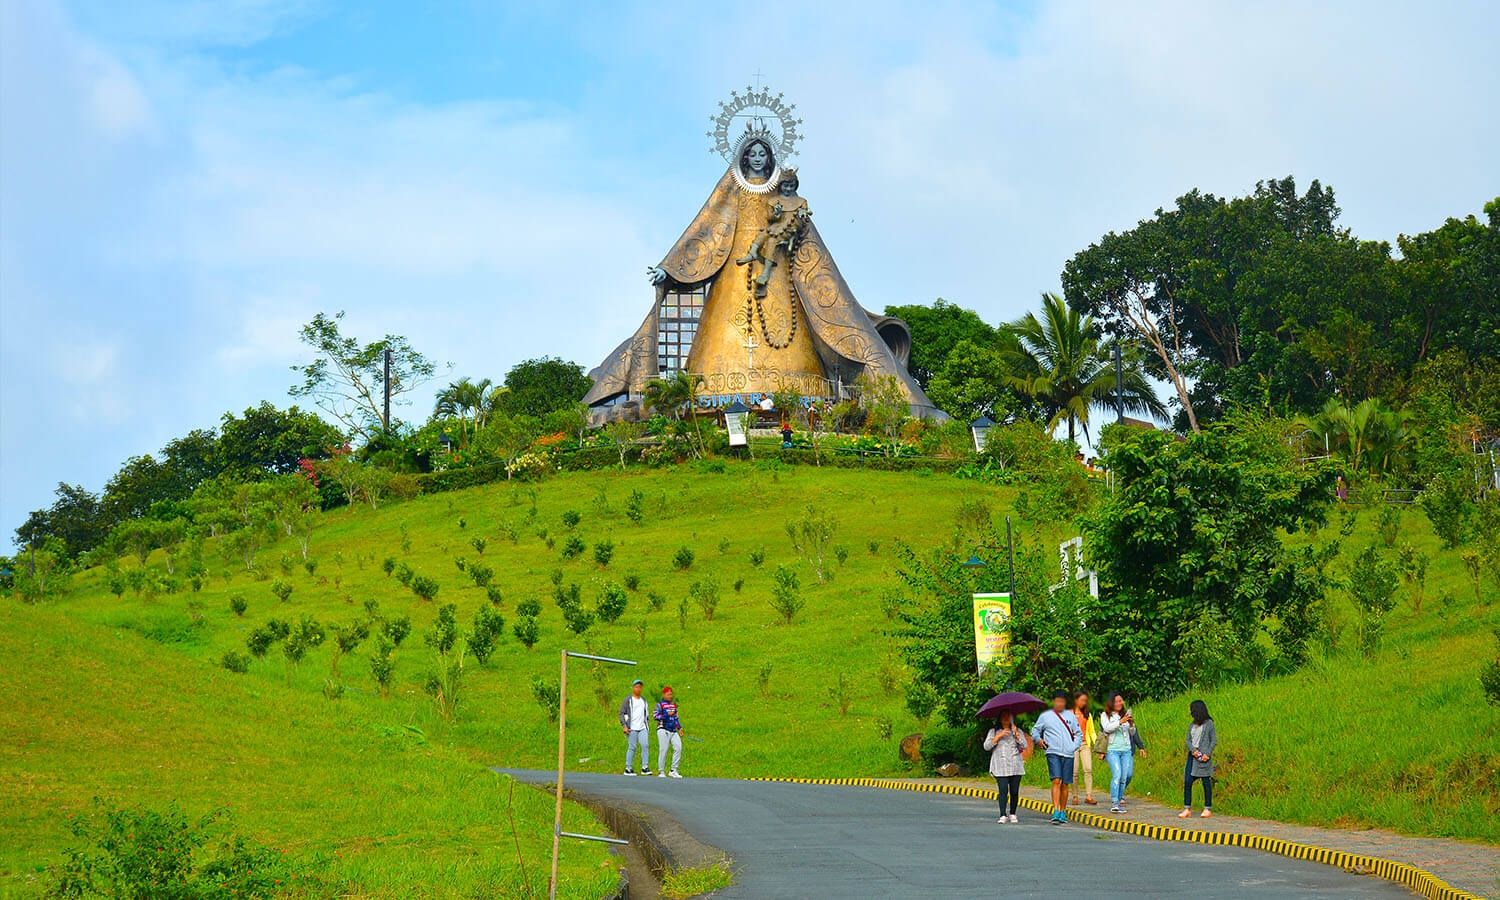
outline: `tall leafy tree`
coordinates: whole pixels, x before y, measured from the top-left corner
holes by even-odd
[[[342,446],[346,440],[340,431],[316,415],[293,406],[285,410],[278,409],[266,400],[258,406],[247,408],[240,417],[226,412],[221,421],[219,444],[220,471],[241,478],[255,480],[296,471],[303,458],[318,459],[326,457],[332,448]]]
[[[1079,424],[1088,433],[1091,408],[1098,403],[1120,399],[1128,411],[1165,417],[1166,410],[1144,372],[1137,354],[1127,351],[1122,358],[1123,391],[1117,391],[1117,377],[1112,361],[1112,346],[1102,345],[1092,317],[1081,315],[1055,294],[1043,293],[1041,317],[1031,311],[1006,327],[1017,339],[1003,352],[1012,385],[1021,393],[1032,398],[1049,419],[1049,428],[1065,420],[1068,425],[1068,439],[1074,441]]]
[[[957,343],[927,384],[926,391],[935,405],[964,423],[985,415],[1002,422],[1017,409],[1018,403],[1008,377],[1009,370],[999,347],[980,345],[966,339]]]
[[[70,558],[94,548],[104,541],[114,524],[99,496],[78,485],[59,483],[56,490],[54,503],[48,508],[32,512],[14,532],[14,540],[17,547],[41,546],[51,539],[60,554]]]
[[[314,361],[291,367],[303,380],[289,389],[290,396],[309,398],[350,433],[369,439],[377,432],[389,430],[393,424],[385,419],[384,398],[386,388],[385,359],[388,350],[391,357],[389,390],[393,405],[407,403],[405,396],[431,379],[437,371],[437,364],[413,348],[403,336],[389,334],[380,340],[363,344],[352,336],[344,335],[339,327],[345,312],[341,311],[330,317],[320,311],[299,333],[300,340],[315,352]]]
[[[942,369],[950,356],[960,343],[967,341],[978,347],[987,347],[993,344],[997,334],[996,329],[984,322],[977,313],[938,298],[930,307],[918,304],[889,306],[885,310],[886,315],[900,318],[906,322],[912,333],[912,347],[908,370],[925,390],[931,381]]]
[[[1180,441],[1169,434],[1126,427],[1106,429],[1105,441],[1116,488],[1084,522],[1085,555],[1100,577],[1099,621],[1105,646],[1119,649],[1110,664],[1118,684],[1134,684],[1145,694],[1162,696],[1184,687],[1183,655],[1195,652],[1196,639],[1217,633],[1229,634],[1240,648],[1252,645],[1259,630],[1274,620],[1286,642],[1281,651],[1291,659],[1299,655],[1307,618],[1318,613],[1321,581],[1305,568],[1310,562],[1286,551],[1280,533],[1323,522],[1333,474],[1326,467],[1301,465],[1292,440],[1298,427],[1289,422],[1238,415]]]
[[[499,408],[512,415],[526,415],[540,418],[559,410],[568,408],[580,402],[592,386],[592,381],[578,364],[553,357],[542,357],[521,362],[511,368],[504,379],[505,394],[498,399]]]

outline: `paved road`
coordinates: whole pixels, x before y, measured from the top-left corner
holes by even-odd
[[[1019,825],[999,825],[993,803],[950,795],[838,786],[777,784],[714,779],[673,780],[578,773],[567,777],[567,787],[579,794],[652,806],[664,812],[697,839],[726,851],[736,862],[735,885],[713,896],[765,900],[816,898],[989,898],[1089,896],[1231,900],[1250,898],[1409,898],[1417,895],[1393,883],[1253,850],[1154,841],[1075,826],[1052,826],[1039,814],[1022,811]],[[526,783],[551,783],[555,773],[501,769]]]

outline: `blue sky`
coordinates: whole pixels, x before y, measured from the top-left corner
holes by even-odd
[[[761,71],[803,114],[802,189],[851,286],[867,308],[946,297],[997,321],[1018,315],[1056,285],[1065,259],[1109,230],[1127,227],[1191,188],[1236,195],[1286,173],[1334,186],[1349,228],[1383,241],[1477,211],[1500,192],[1500,99],[1492,55],[1500,8],[1488,3],[930,3],[583,4],[351,3],[266,0],[99,2],[0,2],[0,527],[7,534],[63,480],[97,490],[124,459],[263,399],[286,405],[298,327],[319,311],[347,310],[347,327],[365,340],[397,332],[460,375],[499,377],[516,360],[549,353],[592,366],[639,323],[651,299],[643,275],[687,223],[722,170],[703,135],[717,101]],[[427,396],[403,415],[425,416]]]

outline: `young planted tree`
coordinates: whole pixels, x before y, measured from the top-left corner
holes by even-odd
[[[393,405],[406,402],[405,396],[431,379],[437,371],[437,365],[412,347],[404,337],[388,334],[381,340],[365,344],[341,332],[340,324],[345,312],[341,311],[330,317],[320,312],[300,330],[300,340],[316,353],[312,362],[291,367],[303,380],[288,390],[293,397],[308,397],[349,432],[368,439],[391,428],[392,423],[385,418],[384,397],[388,386]],[[389,385],[385,365],[389,353]]]
[[[782,563],[772,572],[772,606],[781,617],[784,623],[790,625],[794,617],[806,605],[800,590],[800,582],[793,568]]]
[[[808,561],[820,583],[825,583],[832,576],[825,558],[839,527],[838,520],[825,511],[809,505],[802,520],[785,522],[784,529],[797,552]]]

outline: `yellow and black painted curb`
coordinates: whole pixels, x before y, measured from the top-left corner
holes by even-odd
[[[1288,841],[1261,835],[1169,827],[1069,809],[1068,821],[1091,827],[1164,841],[1243,847],[1338,867],[1357,874],[1376,876],[1408,887],[1430,900],[1483,900],[1478,896],[1451,886],[1433,874],[1410,864]],[[869,778],[831,778],[815,779],[765,777],[747,779],[753,781],[805,784],[859,786],[898,790],[941,793],[997,801],[997,789],[968,785]],[[1051,812],[1051,804],[1024,797],[1019,800],[1022,807],[1039,812]]]

